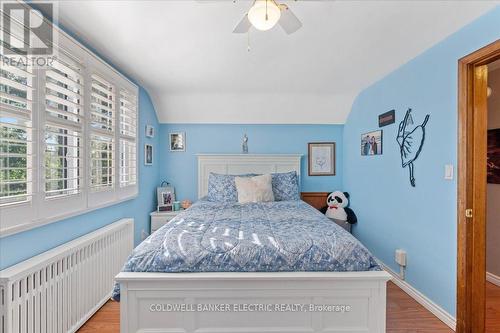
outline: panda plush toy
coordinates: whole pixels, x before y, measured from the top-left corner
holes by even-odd
[[[335,220],[345,221],[351,224],[355,224],[357,222],[357,218],[352,209],[348,208],[349,200],[349,194],[346,192],[335,191],[335,192],[330,193],[327,199],[327,207],[324,207],[322,211],[323,211],[328,218],[337,219]]]

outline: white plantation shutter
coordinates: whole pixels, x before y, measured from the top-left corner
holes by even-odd
[[[82,139],[84,110],[83,101],[83,67],[79,62],[60,52],[58,60],[53,62],[45,77],[45,113],[44,141],[45,145],[44,156],[44,163],[45,193],[46,197],[65,196],[79,193],[83,187],[82,172],[83,163],[82,158]]]
[[[115,105],[114,101],[115,99],[113,86],[108,82],[97,75],[92,75],[91,110],[91,125],[92,129],[99,129],[105,131],[114,132],[114,127]]]
[[[102,190],[112,188],[114,183],[114,141],[112,137],[100,135],[91,135],[91,187],[96,190]]]
[[[137,95],[125,90],[121,90],[120,93],[120,187],[135,185],[137,181],[137,145],[136,141],[137,133]]]
[[[136,165],[137,161],[137,156],[136,152],[137,148],[135,141],[131,141],[124,139],[120,139],[120,187],[123,187],[137,184],[137,169]]]
[[[91,98],[91,147],[90,151],[91,155],[91,166],[90,185],[93,190],[108,190],[113,188],[115,176],[114,167],[115,148],[114,137],[115,113],[115,95],[114,86],[106,80],[97,75],[92,75]]]
[[[32,144],[33,88],[34,76],[31,69],[18,63],[14,65],[8,60],[11,56],[5,54],[7,47],[6,43],[0,39],[2,47],[0,53],[0,181],[0,206],[14,203],[27,202],[31,200],[32,193],[33,149]],[[16,54],[16,58],[27,59]],[[0,31],[1,39],[4,32]]]

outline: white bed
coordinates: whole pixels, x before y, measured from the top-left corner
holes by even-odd
[[[211,333],[234,332],[242,333],[285,332],[363,332],[380,333],[385,332],[386,312],[386,284],[391,276],[382,270],[361,272],[315,272],[217,273],[150,273],[122,272],[115,278],[121,285],[120,323],[122,333],[141,332],[186,332]],[[198,156],[198,193],[200,198],[207,194],[208,176],[210,172],[233,174],[262,173],[295,171],[300,175],[301,155],[227,155],[204,154]],[[197,304],[209,304],[212,311],[198,311]],[[175,304],[187,306],[183,311],[172,311]],[[309,311],[311,304],[317,306],[314,311]],[[320,305],[330,305],[329,309]]]

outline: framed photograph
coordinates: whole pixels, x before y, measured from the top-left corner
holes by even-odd
[[[381,129],[377,131],[370,132],[368,133],[362,134],[361,139],[361,155],[363,156],[378,155],[382,155],[383,149],[383,133]]]
[[[144,161],[145,165],[152,165],[153,163],[153,146],[146,143],[144,152],[145,156],[144,157]]]
[[[150,125],[146,125],[145,132],[146,137],[153,138],[154,136],[154,127]]]
[[[175,200],[175,191],[174,187],[170,186],[167,186],[163,187],[157,187],[157,211],[171,211],[172,209],[173,203]]]
[[[316,143],[308,143],[308,172],[309,176],[331,176],[335,175],[336,170],[335,169],[335,142],[318,142]]]
[[[174,201],[174,194],[171,192],[162,192],[162,205],[164,206],[168,205],[172,205]]]
[[[176,133],[170,133],[170,151],[183,152],[185,151],[186,147],[186,140],[185,133],[183,132],[178,132]]]
[[[487,182],[493,184],[500,184],[500,129],[495,129],[491,130],[488,130],[488,139],[487,162]]]

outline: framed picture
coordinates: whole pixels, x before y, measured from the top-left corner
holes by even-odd
[[[382,127],[395,123],[395,110],[390,110],[392,111],[389,111],[380,115],[379,116],[379,127]]]
[[[170,133],[170,151],[183,152],[185,151],[186,141],[185,133],[183,132],[179,132],[175,133]]]
[[[370,132],[368,133],[362,134],[361,139],[361,155],[363,156],[378,155],[382,155],[383,149],[383,144],[382,129],[377,131]]]
[[[491,130],[488,130],[488,139],[487,162],[487,182],[493,184],[500,184],[500,129],[495,129]]]
[[[162,205],[164,206],[168,205],[172,205],[174,201],[174,194],[171,192],[162,192]]]
[[[154,136],[154,127],[150,125],[146,125],[145,132],[146,137],[153,138]]]
[[[144,157],[144,161],[145,165],[152,165],[153,163],[153,146],[146,143],[144,152],[145,156]]]
[[[161,186],[163,187],[157,187],[157,210],[160,211],[171,211],[172,209],[173,203],[175,200],[175,191],[174,187],[170,186],[164,186],[166,187]]]
[[[308,172],[309,176],[331,176],[335,175],[335,142],[318,142],[316,143],[308,143]]]

